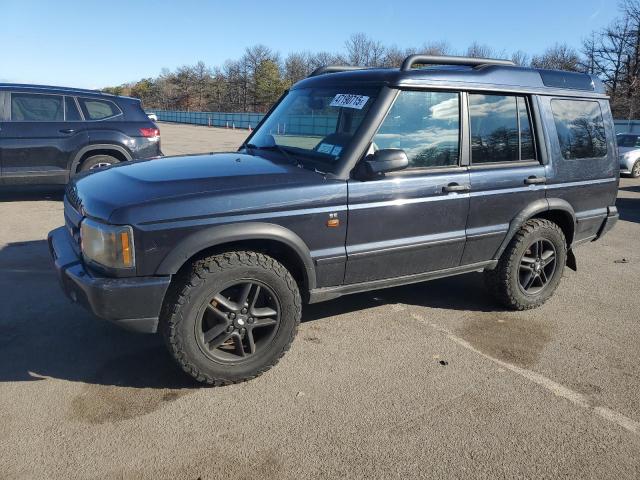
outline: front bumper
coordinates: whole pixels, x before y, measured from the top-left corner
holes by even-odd
[[[86,269],[81,259],[73,248],[71,235],[64,226],[49,232],[48,243],[60,284],[67,297],[89,309],[98,317],[111,321],[124,328],[138,332],[153,333],[157,331],[159,316],[165,294],[170,282],[171,276],[111,278],[98,276]]]

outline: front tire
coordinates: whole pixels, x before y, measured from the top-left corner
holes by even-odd
[[[637,160],[634,164],[631,171],[631,177],[635,178],[639,178],[640,176],[640,160]]]
[[[567,249],[565,236],[558,225],[546,219],[531,219],[525,223],[515,235],[503,253],[495,269],[485,272],[485,278],[489,290],[495,298],[508,308],[516,310],[524,310],[538,307],[545,303],[553,294],[561,279],[567,257]]]
[[[179,276],[168,295],[161,318],[161,330],[170,353],[181,368],[199,382],[215,385],[225,385],[255,378],[276,364],[289,348],[297,331],[301,316],[301,299],[296,282],[283,265],[267,255],[249,251],[235,251],[208,257],[195,262],[188,271]]]

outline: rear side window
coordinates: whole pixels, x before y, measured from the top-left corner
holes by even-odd
[[[535,160],[535,150],[528,104],[525,97],[478,94],[469,94],[469,110],[470,122],[472,163],[476,164]]]
[[[94,99],[82,98],[78,98],[81,107],[86,120],[102,120],[119,115],[121,112],[115,103],[107,100]]]
[[[373,140],[373,145],[379,149],[393,148],[404,150],[409,160],[409,168],[425,168],[457,165],[459,156],[459,134],[460,128],[459,93],[414,91],[402,91],[399,95]]]
[[[82,119],[80,113],[73,97],[65,96],[65,121],[81,121]]]
[[[63,97],[58,95],[22,93],[17,93],[11,92],[11,121],[40,121],[45,122],[64,121],[64,116]]]
[[[580,159],[604,157],[607,153],[606,136],[602,114],[599,103],[594,101],[554,99],[551,103],[556,128],[563,158],[568,159]]]

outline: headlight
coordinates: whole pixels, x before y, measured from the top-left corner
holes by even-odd
[[[88,260],[109,268],[131,269],[135,266],[133,233],[131,226],[116,226],[104,224],[88,219],[84,219],[81,224],[80,233],[83,256]]]

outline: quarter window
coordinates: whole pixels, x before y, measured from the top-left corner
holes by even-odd
[[[469,94],[469,106],[472,160],[473,164],[530,160],[535,160],[535,150],[530,117],[526,99],[523,97],[479,94]]]
[[[444,92],[401,91],[373,140],[373,147],[379,149],[393,148],[405,150],[409,160],[409,168],[425,168],[457,165],[459,156],[459,133],[460,129],[459,94]]]
[[[599,104],[594,101],[568,100],[553,99],[551,105],[562,155],[566,159],[580,159],[604,157],[607,153],[606,137],[601,109]]]
[[[79,102],[81,106],[85,118],[89,120],[100,120],[116,116],[121,113],[120,109],[111,101],[95,99],[79,98]]]
[[[58,95],[35,94],[25,93],[11,93],[11,121],[40,121],[45,122],[60,121],[64,121],[63,101],[63,97]]]
[[[82,119],[79,111],[75,102],[74,98],[72,97],[65,96],[65,121],[81,121]]]

